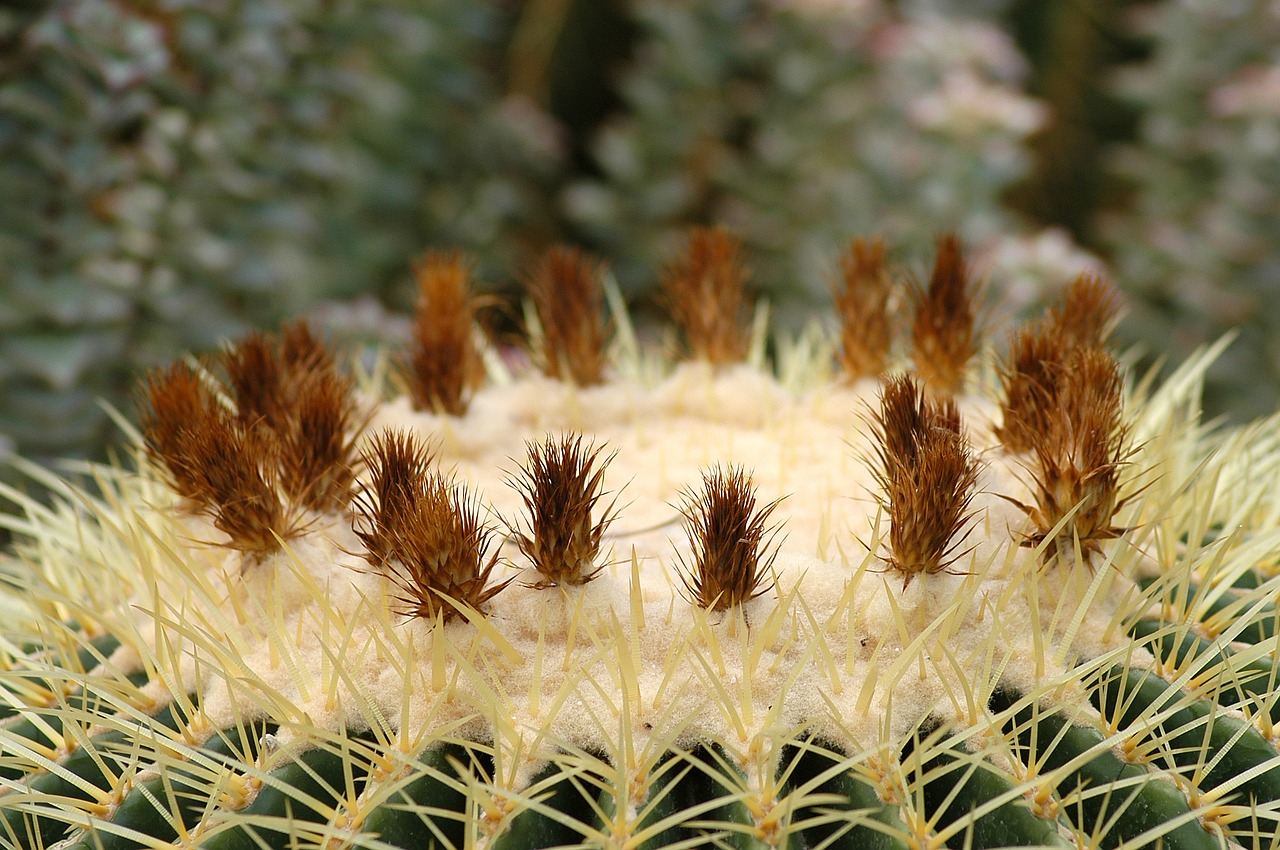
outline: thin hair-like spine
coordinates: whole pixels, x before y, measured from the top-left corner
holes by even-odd
[[[745,290],[746,270],[741,258],[742,242],[723,227],[694,227],[690,232],[685,254],[667,267],[662,279],[662,297],[675,323],[683,332],[686,344],[694,358],[717,366],[744,361],[747,353],[749,340],[745,325],[745,314],[751,309],[751,299]]]
[[[964,553],[961,549],[975,514],[972,505],[980,468],[964,436],[957,407],[952,400],[940,401],[926,396],[917,381],[907,374],[890,378],[883,389],[879,410],[873,414],[871,423],[876,443],[874,473],[881,490],[880,500],[889,520],[889,552],[886,558],[888,566],[902,576],[904,590],[916,576],[954,571],[954,565]]]
[[[692,564],[682,564],[680,578],[692,601],[705,609],[723,611],[745,604],[764,592],[764,581],[776,555],[773,544],[779,528],[768,521],[780,500],[758,507],[752,477],[740,466],[733,465],[728,467],[716,466],[704,473],[701,491],[686,491],[679,510],[684,519],[692,550]]]
[[[558,439],[548,436],[544,442],[527,442],[528,461],[508,483],[520,494],[528,516],[528,526],[512,525],[511,532],[520,550],[542,576],[546,586],[584,584],[592,580],[603,566],[597,562],[604,535],[616,516],[613,503],[598,517],[592,517],[604,493],[603,484],[605,472],[614,454],[602,455],[603,448],[584,443],[581,435],[564,435]]]

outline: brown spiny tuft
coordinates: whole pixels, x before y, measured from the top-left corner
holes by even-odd
[[[695,603],[706,609],[721,611],[746,603],[763,592],[762,584],[776,553],[769,551],[777,529],[768,525],[768,519],[777,506],[776,501],[757,509],[753,483],[749,475],[740,467],[735,466],[724,469],[718,466],[703,475],[703,490],[699,493],[687,491],[681,508],[693,550],[693,565],[681,570],[681,579]]]
[[[854,238],[840,260],[841,272],[839,283],[832,289],[836,312],[841,324],[839,360],[845,376],[849,380],[880,376],[886,368],[892,342],[892,326],[890,314],[891,279],[886,269],[884,244],[879,238],[869,243]]]
[[[272,442],[261,429],[242,427],[238,419],[220,405],[215,396],[190,367],[181,363],[148,378],[145,389],[148,405],[142,416],[142,427],[147,453],[167,468],[174,491],[195,502],[199,510],[211,516],[215,526],[230,537],[230,546],[252,555],[263,555],[279,548],[279,539],[294,536],[298,530],[288,518],[274,487],[275,456]]]
[[[236,403],[237,415],[244,426],[251,427],[261,424],[273,430],[279,427],[284,417],[287,406],[282,391],[287,382],[282,374],[283,368],[273,339],[263,332],[254,332],[243,338],[225,352],[223,362],[232,395]]]
[[[1073,508],[1078,508],[1045,550],[1048,557],[1073,553],[1076,538],[1086,559],[1100,550],[1100,542],[1119,536],[1124,530],[1113,525],[1114,516],[1125,501],[1119,497],[1119,469],[1124,460],[1127,430],[1123,422],[1122,384],[1119,369],[1111,355],[1101,349],[1080,347],[1070,351],[1056,389],[1056,396],[1043,427],[1029,433],[1035,465],[1034,476],[1035,506],[1020,505],[1030,517],[1036,529],[1026,543],[1035,546],[1049,538],[1055,528]]]
[[[213,496],[203,488],[204,479],[195,471],[198,465],[193,436],[206,429],[208,422],[219,414],[219,404],[214,395],[192,368],[184,363],[177,363],[169,368],[149,374],[143,386],[140,423],[148,458],[168,471],[170,485],[179,495],[208,506]]]
[[[887,381],[881,400],[881,408],[872,421],[877,441],[876,478],[882,489],[882,503],[890,520],[888,565],[902,575],[905,589],[916,575],[949,571],[962,553],[957,551],[967,534],[966,529],[973,517],[971,506],[977,483],[978,465],[962,434],[957,407],[950,401],[941,403],[924,397],[918,384],[909,376],[898,376]]]
[[[352,381],[338,373],[332,355],[304,321],[285,326],[279,338],[255,332],[230,348],[222,358],[236,405],[240,427],[262,431],[255,439],[273,442],[279,460],[279,483],[294,505],[315,510],[341,509],[349,497],[357,427]]]
[[[421,489],[434,462],[433,451],[409,431],[384,430],[374,436],[362,454],[363,463],[371,479],[356,496],[353,505],[358,521],[355,532],[366,547],[366,559],[375,566],[384,567],[392,555],[398,538],[404,537],[421,496]]]
[[[221,411],[208,418],[198,430],[192,431],[189,446],[193,472],[205,497],[206,510],[213,516],[214,525],[231,538],[230,546],[251,555],[261,556],[277,550],[281,540],[296,536],[301,530],[287,514],[276,488],[277,459],[273,442],[261,429],[244,428],[228,413]]]
[[[594,522],[591,515],[601,497],[604,473],[613,456],[600,458],[601,449],[591,445],[583,446],[581,435],[572,437],[566,435],[557,440],[550,437],[543,443],[528,442],[528,463],[510,483],[520,494],[529,515],[528,531],[513,526],[512,532],[519,547],[545,579],[545,586],[584,584],[594,578],[602,566],[596,563],[603,536],[614,517],[612,505]]]
[[[744,324],[745,314],[750,308],[750,300],[744,290],[746,271],[741,260],[741,242],[722,227],[700,228],[691,230],[686,255],[669,266],[662,280],[663,298],[676,324],[680,327],[693,357],[717,365],[741,362],[746,356],[749,340]]]
[[[309,324],[304,319],[282,327],[280,349],[282,362],[287,375],[301,376],[316,372],[334,371],[336,367],[333,356],[322,340],[314,334]]]
[[[316,511],[342,510],[348,505],[354,480],[355,446],[362,423],[357,423],[356,406],[350,379],[331,369],[309,372],[293,386],[294,407],[284,425],[283,432],[278,434],[281,486],[295,504]]]
[[[356,531],[367,547],[366,561],[382,569],[398,590],[402,614],[434,620],[438,615],[446,621],[458,615],[458,609],[450,601],[478,610],[508,584],[488,585],[498,554],[489,555],[491,529],[482,522],[479,504],[461,484],[452,484],[436,471],[428,469],[429,453],[412,435],[388,433],[375,441],[369,456],[373,484],[356,502],[358,521],[364,526]]]
[[[1038,322],[1015,332],[1007,359],[1000,367],[1000,376],[1004,393],[1002,404],[1002,423],[995,431],[1006,451],[1017,453],[1030,451],[1034,434],[1044,433],[1057,405],[1058,384],[1064,373],[1067,359],[1072,349],[1070,340],[1055,322]]]
[[[577,249],[561,246],[549,249],[537,263],[528,281],[528,286],[542,330],[542,370],[549,376],[560,380],[570,379],[581,387],[603,383],[606,361],[605,345],[606,331],[603,314],[602,263],[587,256]]]
[[[1101,347],[1114,323],[1120,307],[1119,296],[1115,288],[1096,275],[1080,274],[1065,290],[1061,304],[1047,310],[1047,321],[1062,333],[1073,346]]]
[[[958,238],[952,234],[938,239],[935,265],[927,287],[915,286],[913,292],[916,314],[912,329],[913,358],[915,369],[931,392],[942,395],[956,395],[962,391],[969,362],[976,352],[975,304],[976,296]]]
[[[481,360],[473,335],[474,301],[470,293],[470,262],[459,252],[429,252],[415,264],[414,271],[418,288],[418,297],[408,374],[411,399],[416,408],[460,415],[466,412],[472,390],[479,384],[483,372]]]

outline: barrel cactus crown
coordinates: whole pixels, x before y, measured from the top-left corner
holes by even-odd
[[[835,266],[833,319],[791,339],[767,339],[764,309],[752,303],[740,244],[723,229],[701,229],[661,274],[673,328],[663,336],[636,334],[602,265],[572,249],[552,250],[529,270],[528,345],[512,353],[478,335],[466,257],[433,253],[415,267],[421,298],[410,345],[373,362],[346,364],[304,323],[230,344],[218,358],[185,361],[145,377],[130,444],[117,465],[87,468],[93,491],[45,479],[65,495],[53,508],[27,500],[6,521],[22,542],[5,566],[0,681],[0,847],[651,848],[1276,847],[1280,776],[1273,724],[1280,706],[1275,667],[1278,429],[1274,420],[1227,432],[1198,422],[1198,387],[1213,350],[1186,364],[1161,388],[1129,379],[1106,344],[1119,305],[1107,284],[1081,277],[1031,326],[998,333],[984,321],[960,244],[940,238],[932,272],[903,283],[879,243],[855,241]]]

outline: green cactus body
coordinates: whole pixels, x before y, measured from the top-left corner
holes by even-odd
[[[462,480],[513,533],[491,543],[498,562],[477,605],[453,597],[430,618],[406,610],[406,587],[376,565],[379,539],[352,505],[302,513],[271,552],[231,547],[225,528],[178,496],[153,458],[140,451],[135,468],[94,467],[94,496],[33,470],[67,497],[50,508],[29,500],[4,522],[24,541],[17,557],[3,563],[8,611],[0,657],[0,846],[11,848],[271,847],[616,848],[1276,847],[1280,770],[1272,726],[1280,695],[1275,683],[1276,421],[1224,434],[1197,424],[1197,388],[1213,351],[1184,366],[1162,389],[1131,392],[1116,533],[1068,544],[1035,541],[1027,514],[1033,460],[996,442],[1001,410],[992,378],[979,373],[928,428],[968,439],[980,463],[965,522],[947,561],[912,574],[879,495],[873,408],[892,388],[881,380],[838,381],[829,344],[778,344],[777,370],[766,369],[758,336],[745,364],[668,363],[636,346],[624,314],[614,313],[616,352],[606,382],[589,388],[506,369],[498,357],[463,415],[415,411],[378,369],[358,382],[369,435],[397,427],[431,440],[430,465]],[[549,433],[580,433],[613,453],[603,480],[618,505],[587,564],[550,582],[533,569],[523,511],[536,491],[508,486],[527,444]],[[684,537],[679,499],[705,469],[727,462],[751,469],[749,480],[776,535],[763,540],[759,579],[728,602],[693,571],[705,553]],[[369,495],[376,452],[357,466],[357,502]]]

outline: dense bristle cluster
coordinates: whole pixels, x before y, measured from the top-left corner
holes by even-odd
[[[840,331],[838,358],[845,376],[849,379],[880,376],[886,369],[893,339],[892,318],[890,314],[892,282],[886,268],[884,243],[879,239],[869,242],[854,238],[840,259],[841,274],[832,294]]]
[[[962,392],[969,362],[977,352],[975,316],[976,295],[958,238],[952,234],[939,239],[934,267],[927,287],[917,286],[913,288],[916,313],[912,329],[912,351],[915,370],[931,393],[953,395]]]
[[[1097,275],[1081,274],[1070,283],[1063,295],[1062,304],[1049,308],[1046,318],[1048,323],[1059,330],[1075,346],[1099,347],[1104,343],[1116,319],[1120,305],[1119,296],[1114,287]]]
[[[553,247],[546,252],[536,265],[528,281],[528,288],[537,314],[542,336],[541,367],[544,373],[553,378],[572,381],[582,387],[602,383],[607,360],[605,348],[606,334],[603,312],[602,264],[577,249],[566,247]]]
[[[142,428],[148,455],[167,470],[176,491],[198,504],[231,539],[233,547],[259,555],[278,549],[279,540],[297,533],[297,514],[304,509],[323,511],[344,509],[350,495],[355,435],[359,431],[350,381],[337,373],[330,355],[302,323],[287,328],[281,340],[262,334],[252,334],[225,352],[222,361],[234,410],[226,408],[218,399],[214,378],[205,379],[187,366],[177,366],[153,376],[146,382]]]
[[[739,466],[724,468],[717,466],[704,473],[701,492],[686,491],[682,511],[693,552],[692,561],[682,572],[681,577],[694,602],[707,610],[722,611],[744,604],[763,592],[763,583],[774,556],[770,549],[777,528],[769,525],[768,520],[778,503],[774,502],[758,508],[752,478]]]
[[[602,496],[604,474],[612,455],[601,457],[602,448],[583,443],[582,436],[564,436],[558,439],[549,436],[543,443],[527,443],[528,461],[511,483],[520,494],[528,514],[528,528],[513,527],[512,531],[520,550],[544,578],[547,585],[581,585],[593,579],[602,567],[597,561],[604,533],[613,519],[612,505],[594,520],[593,514]]]
[[[1111,354],[1096,348],[1078,347],[1067,356],[1051,408],[1041,429],[1030,432],[1031,450],[1035,460],[1034,483],[1036,505],[1025,508],[1037,529],[1028,542],[1039,543],[1054,534],[1054,530],[1074,508],[1075,512],[1056,534],[1046,554],[1071,552],[1077,540],[1086,556],[1099,551],[1099,542],[1116,537],[1122,530],[1113,526],[1113,517],[1123,504],[1119,494],[1119,469],[1123,461],[1126,430],[1122,419],[1122,382],[1117,364]]]
[[[673,319],[684,334],[685,341],[693,357],[717,365],[739,362],[745,358],[749,341],[745,326],[745,313],[750,309],[750,300],[744,289],[746,271],[741,258],[742,243],[722,227],[692,229],[685,255],[667,268],[663,280],[663,296]]]
[[[505,587],[505,583],[490,586],[490,576],[497,562],[497,552],[490,556],[491,529],[481,520],[481,506],[463,485],[450,482],[431,465],[431,452],[410,433],[388,432],[375,437],[365,457],[372,481],[355,501],[357,535],[365,545],[367,562],[383,570],[400,592],[401,613],[431,620],[449,620],[459,614],[458,604],[477,610]]]
[[[971,505],[978,478],[978,465],[961,431],[958,409],[951,400],[939,402],[924,395],[918,383],[910,376],[896,376],[886,383],[873,424],[877,441],[875,471],[890,524],[888,565],[903,576],[904,588],[919,574],[932,574],[948,570],[960,556],[959,549],[973,515]]]
[[[418,296],[407,374],[411,399],[415,408],[457,415],[465,413],[470,401],[470,394],[482,377],[483,369],[473,330],[475,308],[470,289],[471,270],[469,261],[459,252],[430,252],[414,265]]]
[[[1049,418],[1053,415],[1058,384],[1064,372],[1071,345],[1066,335],[1054,322],[1039,322],[1016,331],[1012,340],[1007,360],[1000,369],[1003,391],[1001,423],[996,427],[997,436],[1007,451],[1018,453],[1031,451],[1034,435],[1047,433]]]

